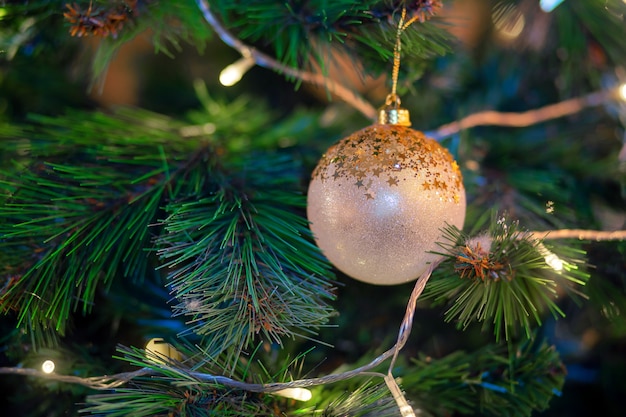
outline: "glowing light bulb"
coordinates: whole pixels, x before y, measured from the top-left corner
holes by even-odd
[[[400,407],[400,412],[402,417],[416,417],[416,415],[412,407],[408,405],[404,405]]]
[[[562,271],[563,269],[564,263],[556,254],[552,253],[550,253],[544,257],[546,264],[547,264],[556,271]]]
[[[181,361],[184,359],[182,354],[173,346],[165,341],[161,338],[153,338],[148,341],[145,348],[149,353],[147,358],[153,362],[159,364],[165,364],[166,361]]]
[[[547,13],[551,12],[552,11],[561,4],[565,0],[540,0],[540,6],[543,11]]]
[[[546,264],[556,271],[559,272],[563,270],[565,263],[563,260],[558,257],[558,256],[543,245],[543,243],[539,243],[537,247],[538,251],[544,258]]]
[[[294,399],[300,401],[307,401],[311,399],[312,395],[311,391],[305,388],[288,388],[274,392],[274,394],[288,398]]]
[[[222,70],[220,74],[219,79],[220,83],[225,86],[231,86],[235,84],[240,81],[243,76],[255,63],[253,56],[245,56],[240,59],[234,63],[229,65]]]
[[[50,373],[54,372],[55,367],[55,363],[51,360],[45,360],[42,364],[42,366],[41,367],[43,372],[47,374],[52,374]]]
[[[619,96],[621,100],[626,101],[626,83],[623,83],[618,89]]]

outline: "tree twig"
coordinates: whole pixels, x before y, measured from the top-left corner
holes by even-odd
[[[600,105],[608,101],[616,96],[615,90],[602,90],[583,96],[566,100],[558,103],[520,113],[507,113],[492,111],[485,111],[471,114],[457,121],[441,126],[433,131],[429,132],[429,136],[439,140],[457,133],[462,130],[478,126],[495,126],[524,127],[529,126],[553,119],[577,113],[586,108]]]
[[[410,297],[402,323],[400,327],[396,343],[389,349],[367,364],[349,371],[316,378],[301,379],[283,383],[277,383],[257,384],[244,382],[220,375],[215,375],[183,369],[176,369],[179,373],[197,381],[203,381],[252,392],[272,393],[289,388],[302,388],[328,384],[348,379],[364,374],[370,374],[370,370],[375,368],[389,358],[393,359],[386,375],[380,374],[389,388],[403,416],[416,416],[393,378],[392,369],[398,354],[405,344],[411,331],[416,303],[433,271],[439,263],[434,263],[418,278]],[[36,369],[1,367],[0,374],[9,374],[38,377],[63,382],[82,385],[97,390],[108,390],[116,388],[137,377],[144,376],[153,376],[161,374],[159,367],[151,368],[145,367],[133,372],[84,378],[75,376],[52,373],[45,373]],[[173,363],[161,364],[164,370],[177,365]]]
[[[371,104],[358,94],[334,80],[321,74],[299,70],[285,65],[273,58],[247,45],[237,38],[226,29],[212,13],[206,0],[195,0],[205,19],[212,27],[223,42],[238,51],[245,57],[251,57],[257,65],[267,68],[305,82],[325,87],[332,93],[353,107],[370,120],[376,120],[377,111]]]
[[[603,90],[536,109],[518,113],[514,113],[491,111],[484,111],[472,114],[454,122],[441,126],[434,130],[429,132],[429,136],[439,140],[457,133],[462,130],[480,126],[489,126],[526,127],[546,121],[577,113],[586,108],[600,105],[616,97],[616,92],[612,90]],[[257,65],[305,82],[325,87],[339,98],[353,107],[373,122],[377,117],[377,111],[375,107],[354,91],[332,79],[321,74],[301,70],[284,65],[275,59],[242,42],[227,30],[212,13],[206,0],[195,0],[205,19],[212,27],[223,42],[239,52],[245,57],[251,57]]]

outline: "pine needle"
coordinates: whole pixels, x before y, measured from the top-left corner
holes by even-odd
[[[554,317],[565,316],[556,303],[560,290],[575,298],[581,295],[576,287],[586,284],[589,275],[577,268],[582,262],[582,252],[565,246],[549,247],[537,240],[527,237],[516,222],[509,223],[505,217],[492,221],[489,232],[471,238],[454,228],[447,228],[443,237],[447,240],[440,245],[446,250],[441,253],[449,259],[434,273],[425,290],[424,299],[434,299],[436,303],[447,303],[449,307],[445,314],[446,321],[456,321],[461,329],[475,322],[483,323],[483,328],[492,327],[497,341],[503,337],[508,340],[517,335],[520,330],[529,338],[534,326],[541,324],[545,313],[549,313]],[[559,265],[549,263],[553,256],[558,259]]]
[[[276,172],[292,169],[289,160],[283,157],[274,158],[274,163],[267,164],[268,155],[263,157],[263,165],[273,167],[267,173],[262,166],[255,166],[255,160],[244,161],[248,173],[217,181],[199,197],[181,195],[166,207],[167,216],[162,223],[165,233],[158,241],[158,253],[169,273],[170,285],[178,303],[174,307],[174,314],[188,317],[190,331],[203,336],[206,355],[212,358],[229,349],[232,353],[232,360],[236,361],[241,352],[254,342],[256,335],[263,335],[265,340],[280,344],[283,337],[303,336],[312,337],[318,327],[325,325],[333,310],[325,302],[333,298],[330,283],[327,279],[329,268],[311,239],[306,221],[299,212],[305,203],[304,196],[282,186],[281,190],[276,188],[276,181],[287,177]],[[206,169],[199,166],[194,169]]]

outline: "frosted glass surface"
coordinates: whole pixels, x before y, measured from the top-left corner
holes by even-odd
[[[390,285],[407,282],[417,278],[437,256],[425,252],[440,249],[435,243],[441,239],[441,230],[447,222],[461,228],[465,217],[466,201],[459,167],[447,151],[436,142],[407,127],[384,125],[374,125],[353,134],[331,147],[323,157],[314,172],[309,188],[307,213],[317,244],[329,260],[340,270],[356,279],[375,284]]]

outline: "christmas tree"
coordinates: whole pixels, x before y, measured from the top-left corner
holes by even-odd
[[[2,408],[7,415],[32,416],[438,416],[621,415],[626,361],[622,353],[626,344],[626,134],[626,3],[622,0],[364,0],[196,0],[83,0],[69,3],[42,1],[0,1],[0,277]]]

